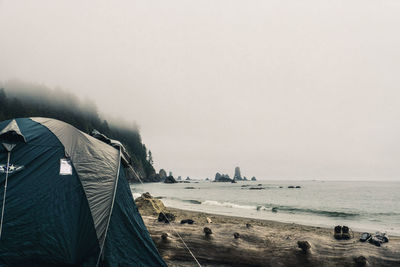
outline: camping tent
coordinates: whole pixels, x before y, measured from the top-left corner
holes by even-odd
[[[134,202],[125,174],[121,148],[111,146],[82,132],[68,124],[54,119],[40,118],[22,118],[0,122],[0,197],[3,204],[2,221],[0,228],[0,266],[98,266],[166,266],[152,241]]]

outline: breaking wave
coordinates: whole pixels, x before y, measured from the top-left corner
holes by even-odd
[[[201,203],[203,205],[218,206],[232,208],[248,209],[252,210],[256,208],[254,206],[240,205],[228,202],[221,202],[209,200],[207,200]]]
[[[261,211],[274,212],[288,213],[293,214],[311,214],[328,217],[338,217],[343,218],[360,216],[360,214],[353,212],[333,211],[305,208],[290,206],[276,205],[272,204],[258,205],[243,205],[230,202],[223,202],[211,200],[202,201],[190,199],[183,199],[171,197],[166,198],[169,199],[187,203],[198,205],[202,205],[222,207],[228,208],[241,209]],[[135,199],[137,194],[134,194]]]
[[[184,200],[182,201],[187,202],[193,204],[202,204],[202,202],[197,200]]]
[[[194,200],[185,200],[174,198],[173,199],[188,203],[199,205],[203,205],[223,207],[230,208],[252,210],[274,212],[290,213],[293,214],[299,213],[308,214],[312,214],[329,217],[355,217],[361,214],[356,213],[337,211],[331,211],[314,209],[294,207],[290,206],[272,205],[273,204],[250,206],[252,205],[241,205],[229,202],[222,202],[211,200],[202,201]]]
[[[264,205],[266,206],[260,205],[255,206],[245,205],[240,205],[228,202],[224,202],[212,201],[208,200],[201,203],[203,205],[220,206],[222,207],[235,208],[252,210],[265,211],[272,211],[273,208],[275,212],[296,213],[308,213],[331,217],[352,217],[360,215],[356,213],[341,212],[311,209],[307,209],[287,206],[273,205]]]
[[[274,208],[277,212],[283,211],[281,212],[294,213],[303,213],[314,214],[322,216],[331,217],[343,217],[341,218],[348,217],[355,217],[360,215],[361,214],[348,212],[333,211],[319,210],[317,209],[299,208],[287,206],[274,206],[270,209]]]

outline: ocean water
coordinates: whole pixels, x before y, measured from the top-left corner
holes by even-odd
[[[384,231],[391,235],[400,236],[400,182],[332,181],[259,181],[255,182],[243,181],[235,184],[229,183],[219,183],[204,181],[193,182],[189,183],[167,184],[162,183],[136,184],[131,184],[131,189],[135,198],[144,192],[150,192],[153,197],[161,197],[166,206],[183,209],[226,215],[270,220],[308,225],[331,227],[338,225],[346,225],[356,231]],[[251,190],[252,187],[261,187],[266,188],[261,190]],[[292,185],[302,188],[287,188]],[[194,187],[194,189],[184,189],[189,187]]]

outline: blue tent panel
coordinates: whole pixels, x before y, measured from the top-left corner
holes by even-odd
[[[2,235],[0,241],[0,266],[95,266],[100,252],[100,243],[87,196],[83,187],[79,172],[73,166],[71,175],[60,175],[60,160],[66,157],[65,147],[55,134],[46,127],[36,121],[26,119],[16,119],[20,131],[27,143],[18,142],[11,153],[10,163],[13,167],[9,174]],[[115,199],[105,244],[101,265],[106,266],[166,266],[158,252],[135,205],[122,165],[119,174]],[[0,194],[1,200],[4,194],[5,172],[8,153],[0,143]],[[9,125],[10,121],[0,122],[0,131]],[[86,135],[77,135],[83,138],[80,142],[85,142]],[[101,186],[102,178],[99,172],[98,177]],[[86,160],[90,162],[89,153]],[[98,194],[99,198],[103,198],[102,194]]]
[[[98,254],[99,248],[93,223],[86,198],[76,172],[69,176],[59,176],[60,158],[65,157],[64,149],[53,134],[44,127],[30,120],[18,120],[20,128],[27,140],[26,144],[20,143],[14,148],[11,154],[11,164],[24,169],[9,174],[3,229],[0,244],[0,263],[10,266],[17,266],[27,262],[41,266],[48,264],[75,264],[85,260],[90,255],[94,256]],[[0,164],[4,164],[7,160],[7,154],[4,148],[0,146]],[[0,174],[0,197],[4,192],[4,174]]]
[[[105,258],[108,262],[110,266],[117,266],[119,262],[123,266],[165,266],[165,264],[158,253],[145,225],[144,224],[136,206],[128,183],[124,176],[125,176],[124,172],[121,167],[116,196],[115,203],[110,223],[109,232],[107,236],[105,248]],[[119,255],[120,258],[116,258],[112,255]],[[132,242],[131,240],[137,240],[136,242]]]

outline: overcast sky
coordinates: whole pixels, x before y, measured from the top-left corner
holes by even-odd
[[[89,97],[96,102],[102,114],[110,115],[139,123],[144,143],[152,150],[157,170],[161,167],[178,175],[200,178],[213,178],[216,172],[232,174],[235,166],[240,166],[244,175],[261,179],[400,179],[400,1],[396,0],[290,0],[142,0],[138,1],[0,0],[0,81],[16,78],[53,87],[59,86],[84,98]]]

